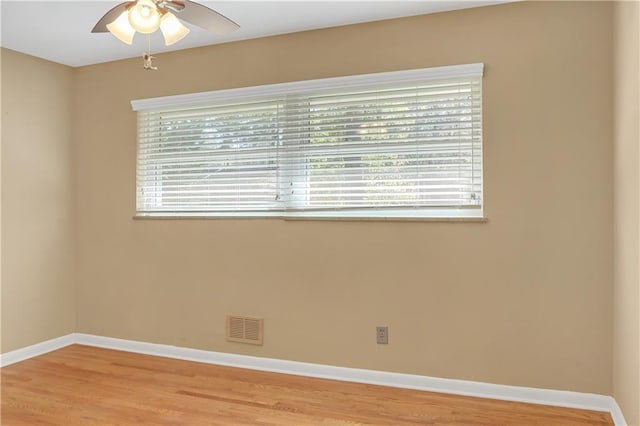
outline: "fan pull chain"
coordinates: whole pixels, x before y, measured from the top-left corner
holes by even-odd
[[[148,34],[147,37],[148,47],[147,52],[143,54],[144,63],[143,68],[146,70],[155,70],[159,69],[157,67],[153,65],[152,60],[156,58],[155,57],[151,55],[151,34]]]

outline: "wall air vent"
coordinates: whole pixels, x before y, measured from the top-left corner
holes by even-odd
[[[249,317],[228,315],[226,322],[226,340],[232,342],[245,343],[257,345],[263,345],[263,319]]]

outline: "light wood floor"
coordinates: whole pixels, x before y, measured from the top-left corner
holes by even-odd
[[[1,421],[3,425],[161,425],[381,425],[612,425],[611,416],[607,413],[483,399],[253,371],[74,345],[6,367],[1,369]]]

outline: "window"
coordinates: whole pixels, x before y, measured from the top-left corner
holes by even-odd
[[[138,113],[137,206],[138,216],[237,216],[405,218],[424,217],[481,217],[483,196],[482,173],[482,64],[464,65],[317,80],[133,101],[132,106]]]

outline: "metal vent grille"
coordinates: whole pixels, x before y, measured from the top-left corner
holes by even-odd
[[[263,345],[263,319],[239,316],[233,316],[229,315],[227,318],[227,341],[252,344],[259,345]]]

